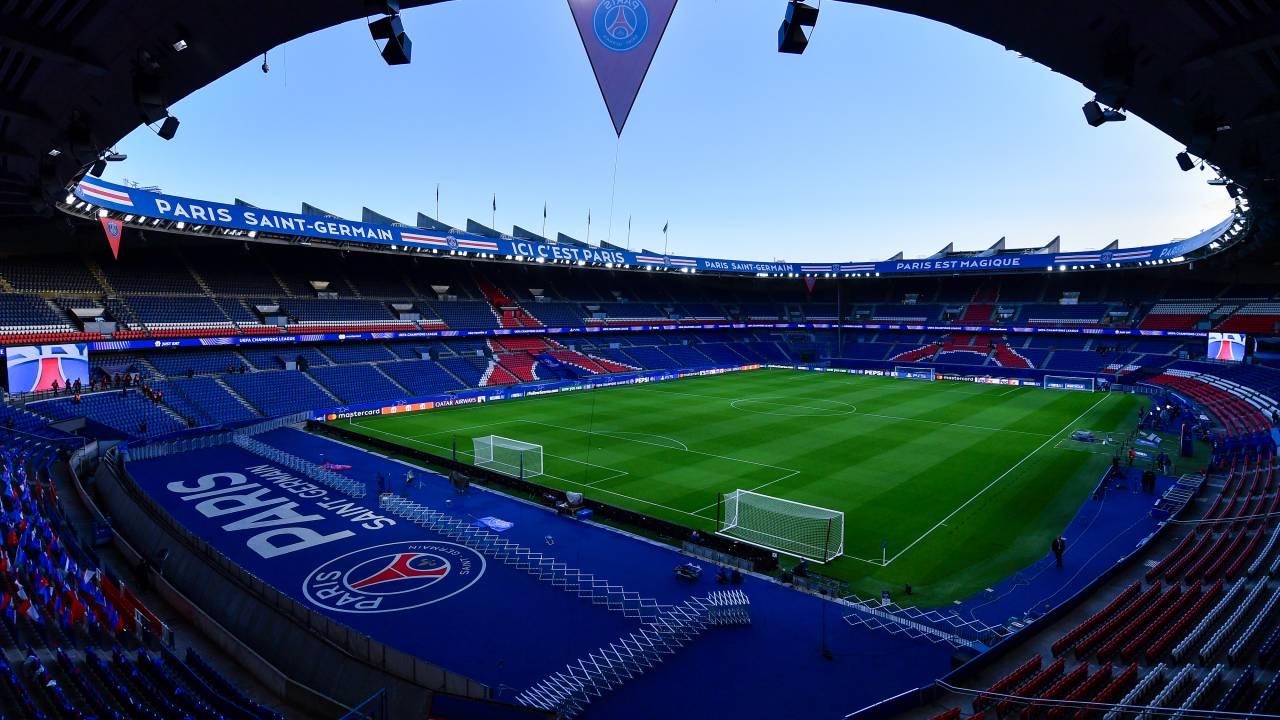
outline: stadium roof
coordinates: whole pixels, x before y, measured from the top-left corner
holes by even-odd
[[[282,0],[224,0],[218,3],[176,3],[159,0],[13,0],[0,4],[0,217],[15,218],[49,213],[70,182],[104,151],[143,122],[138,93],[156,96],[166,107],[267,51],[300,36],[362,16],[365,4],[351,0],[310,0],[304,4]],[[1209,0],[1078,0],[1074,2],[979,0],[944,4],[930,0],[843,0],[931,18],[990,39],[1083,83],[1106,105],[1136,114],[1187,146],[1192,155],[1206,160],[1246,191],[1258,224],[1269,239],[1278,193],[1275,180],[1280,166],[1280,17],[1271,0],[1234,3]],[[406,9],[445,0],[403,0]],[[856,48],[849,48],[850,62],[859,62]]]

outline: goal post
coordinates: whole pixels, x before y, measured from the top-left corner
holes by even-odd
[[[525,479],[543,475],[543,449],[541,445],[520,441],[494,435],[473,438],[474,466],[485,468],[513,477]]]
[[[822,563],[832,560],[843,554],[844,536],[844,513],[837,511],[744,490],[736,490],[722,495],[717,510],[717,534],[763,548]]]
[[[1045,375],[1042,382],[1042,387],[1046,389],[1053,389],[1087,391],[1092,392],[1096,390],[1096,382],[1094,378],[1088,377],[1049,375]]]
[[[910,366],[895,366],[893,370],[893,376],[902,379],[911,379],[932,381],[936,379],[935,369],[930,367]]]

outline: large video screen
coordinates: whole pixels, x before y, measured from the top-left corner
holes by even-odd
[[[1206,358],[1212,360],[1239,362],[1245,360],[1246,348],[1246,335],[1239,333],[1225,333],[1209,332]]]
[[[90,373],[88,346],[84,344],[63,344],[57,345],[11,347],[6,349],[7,385],[10,393],[20,393],[51,390],[56,380],[59,389],[73,383],[78,379],[85,385],[89,383]]]

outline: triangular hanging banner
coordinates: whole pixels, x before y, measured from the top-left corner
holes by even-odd
[[[678,0],[567,0],[617,134],[621,133]]]
[[[118,259],[119,248],[123,230],[123,224],[121,220],[103,216],[100,220],[110,247],[114,258]]]

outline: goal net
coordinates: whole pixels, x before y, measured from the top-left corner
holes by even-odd
[[[539,445],[493,435],[473,438],[474,458],[474,465],[514,477],[523,478],[537,477],[543,474],[543,448]]]
[[[1043,387],[1047,389],[1058,389],[1088,391],[1095,391],[1095,379],[1086,377],[1062,376],[1046,375],[1043,380]]]
[[[844,534],[844,514],[840,512],[744,490],[736,490],[721,496],[717,533],[754,545],[819,562],[829,561],[843,554]]]
[[[893,376],[901,379],[934,380],[936,377],[934,368],[924,367],[895,366],[893,372]]]

